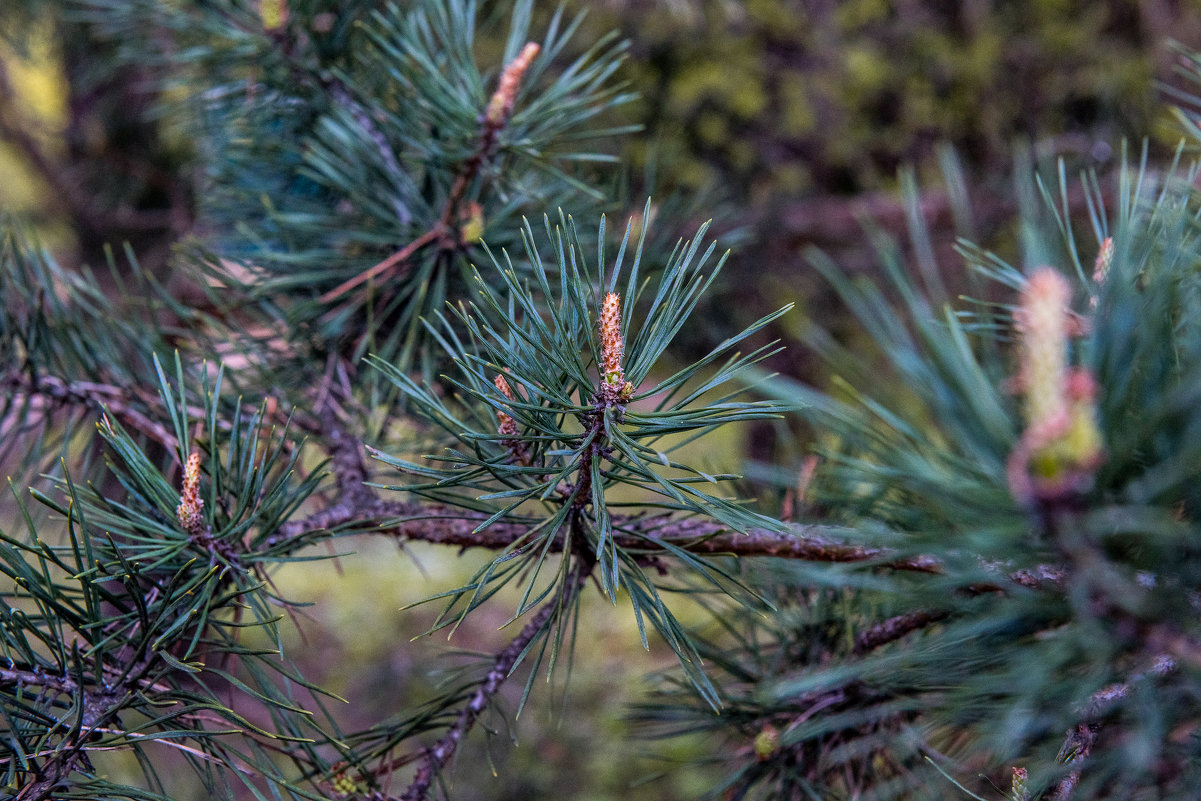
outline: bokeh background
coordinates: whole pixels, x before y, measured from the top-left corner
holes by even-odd
[[[1012,253],[1015,164],[1109,173],[1119,167],[1124,143],[1136,153],[1145,144],[1153,160],[1170,158],[1180,134],[1171,111],[1175,46],[1201,47],[1201,2],[1194,0],[623,0],[575,1],[567,9],[588,11],[577,45],[583,47],[614,28],[629,39],[629,61],[620,75],[642,98],[622,113],[644,129],[621,144],[621,167],[612,184],[637,208],[648,191],[661,203],[713,218],[721,239],[737,248],[724,276],[684,343],[698,352],[788,300],[799,304],[773,334],[794,342],[813,324],[855,338],[803,254],[818,246],[855,271],[874,269],[863,222],[903,239],[907,225],[901,175],[913,175],[940,267],[953,287],[960,268],[952,246],[958,233]],[[29,224],[61,262],[81,267],[103,263],[105,248],[129,243],[142,265],[171,283],[173,245],[196,233],[196,153],[185,132],[155,113],[160,83],[137,68],[113,68],[116,44],[73,20],[63,0],[7,0],[0,9],[0,212]],[[671,769],[713,745],[695,741],[646,743],[632,739],[622,720],[626,704],[640,697],[646,674],[671,662],[664,648],[643,651],[627,612],[593,599],[566,688],[564,671],[520,717],[489,720],[493,738],[476,737],[457,759],[455,793],[461,798],[684,799],[700,795],[713,776],[703,768]],[[410,639],[428,626],[436,609],[407,606],[470,575],[483,556],[365,541],[340,543],[338,560],[279,575],[282,589],[311,603],[292,651],[316,680],[373,713],[415,702],[440,679],[506,640],[504,601],[471,618],[453,638]],[[735,469],[749,458],[789,469],[796,442],[774,428],[729,432],[705,445],[705,457],[716,469]],[[775,359],[771,367],[807,381],[823,380],[796,345]],[[506,3],[483,3],[483,14],[503,16]],[[963,179],[947,183],[942,176],[952,163]]]

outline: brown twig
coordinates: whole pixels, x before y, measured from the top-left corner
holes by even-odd
[[[495,656],[492,665],[467,704],[459,713],[455,721],[441,738],[430,748],[424,752],[424,759],[410,785],[400,797],[402,801],[424,801],[434,780],[453,756],[458,746],[490,703],[516,665],[519,658],[549,622],[567,606],[586,578],[586,570],[579,569],[574,579],[565,586],[562,594],[544,605],[505,648]]]
[[[1101,727],[1101,718],[1118,702],[1128,696],[1132,685],[1140,680],[1163,676],[1177,670],[1177,660],[1166,654],[1161,654],[1154,659],[1151,669],[1131,677],[1130,681],[1110,685],[1094,693],[1083,710],[1081,722],[1067,732],[1064,743],[1060,750],[1059,761],[1066,765],[1079,765],[1089,757],[1099,735]],[[1072,796],[1080,782],[1081,770],[1077,767],[1071,770],[1050,789],[1046,795],[1047,801],[1067,801]]]
[[[75,734],[67,732],[62,743],[26,757],[40,757],[45,760],[35,780],[23,787],[16,797],[22,801],[45,801],[51,798],[79,763],[87,763],[90,753],[98,751],[125,750],[133,746],[126,743],[116,745],[92,742],[95,736],[108,734],[149,743],[153,742],[184,750],[202,759],[212,760],[213,756],[200,749],[189,748],[179,743],[160,740],[118,726],[106,726],[105,721],[113,720],[131,696],[143,696],[149,692],[156,693],[157,714],[164,719],[169,715],[164,709],[162,695],[177,690],[173,686],[145,677],[156,658],[141,661],[127,670],[106,665],[104,681],[112,684],[106,688],[82,686],[76,679],[48,673],[40,669],[0,668],[0,687],[39,688],[43,691],[82,699],[81,711],[82,719]],[[199,735],[207,722],[228,723],[209,711],[192,709],[170,717],[177,728],[184,720],[195,724]],[[255,740],[260,747],[287,755],[293,755],[274,738],[245,728],[239,735]],[[190,706],[184,699],[175,698],[169,702],[183,709]],[[15,757],[0,758],[0,766],[10,764]],[[232,769],[247,772],[243,765],[229,764]]]
[[[332,302],[364,283],[386,274],[398,266],[408,262],[416,252],[444,236],[448,230],[439,223],[387,258],[322,295],[318,300],[323,303]]]
[[[499,133],[508,123],[521,80],[529,65],[539,52],[538,44],[528,43],[523,50],[503,71],[498,86],[482,118],[482,128],[476,149],[460,167],[443,206],[439,221],[415,239],[390,256],[324,294],[318,300],[323,303],[330,303],[372,279],[393,277],[406,267],[417,252],[431,244],[438,243],[445,249],[459,246],[460,238],[457,229],[461,208],[469,187],[478,176],[483,166],[496,150]],[[380,143],[369,125],[368,133],[387,154],[391,152]]]
[[[145,434],[169,450],[178,450],[178,443],[175,437],[165,426],[149,417],[136,407],[130,391],[114,385],[96,382],[69,381],[55,376],[44,374],[33,376],[25,372],[13,370],[0,378],[0,388],[12,397],[20,395],[44,398],[47,405],[62,406],[70,404],[81,405],[98,412],[108,412],[131,427]]]
[[[911,633],[946,618],[949,614],[944,611],[918,611],[892,617],[858,633],[855,638],[853,654],[862,655],[874,649],[902,638]]]
[[[927,573],[941,573],[942,565],[928,556],[900,557],[888,549],[841,543],[826,537],[819,526],[794,525],[787,534],[758,528],[741,534],[717,522],[697,519],[675,519],[656,517],[614,516],[612,520],[616,545],[643,554],[664,554],[677,547],[698,554],[772,557],[834,563],[874,562],[891,569]],[[533,524],[520,520],[499,520],[479,530],[487,515],[431,504],[378,501],[355,506],[344,501],[307,517],[287,523],[280,529],[279,538],[291,538],[312,530],[351,527],[408,541],[420,541],[462,548],[504,550],[528,537]],[[564,542],[560,540],[549,545],[552,552],[562,552]]]
[[[45,413],[56,407],[71,405],[83,406],[95,412],[110,414],[127,426],[146,435],[169,451],[178,451],[177,438],[163,424],[142,410],[139,406],[162,412],[162,398],[142,387],[125,387],[98,381],[74,381],[43,373],[35,376],[20,370],[12,370],[0,376],[0,391],[7,393],[10,399],[41,404],[36,412]],[[189,404],[184,407],[191,419],[202,420],[207,416],[204,407],[198,404]],[[286,425],[289,417],[276,407],[268,417],[273,417],[282,425]],[[9,418],[0,419],[0,433],[9,434]],[[258,410],[247,404],[244,409],[253,415]],[[222,429],[228,429],[228,423],[218,423]]]

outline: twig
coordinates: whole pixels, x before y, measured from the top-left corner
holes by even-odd
[[[177,439],[162,424],[150,418],[134,406],[129,392],[117,386],[94,382],[74,382],[50,375],[31,376],[24,372],[12,371],[0,378],[0,388],[9,393],[40,397],[59,406],[69,404],[83,405],[97,412],[107,411],[170,450],[178,450]]]
[[[330,303],[371,279],[389,277],[405,266],[419,250],[435,242],[442,243],[443,248],[459,246],[460,238],[457,231],[461,203],[465,200],[468,188],[478,176],[484,164],[495,153],[499,133],[508,123],[522,76],[539,51],[538,45],[529,42],[523,50],[505,69],[483,117],[480,137],[476,149],[461,166],[445,201],[439,221],[407,245],[375,265],[320,296],[320,303]],[[395,160],[388,148],[382,143],[368,120],[367,132],[385,155],[389,168],[394,168]],[[354,103],[347,95],[346,99],[354,113]]]
[[[93,735],[108,734],[162,745],[189,753],[204,760],[216,762],[246,775],[253,775],[246,767],[172,740],[160,738],[119,727],[114,728],[102,725],[101,721],[109,719],[122,709],[130,695],[144,696],[148,692],[157,693],[156,704],[160,719],[165,719],[169,713],[164,711],[162,695],[178,691],[171,685],[141,677],[146,670],[119,671],[106,665],[105,674],[114,678],[116,684],[107,690],[82,688],[78,681],[69,677],[50,674],[40,669],[26,670],[0,667],[0,687],[38,687],[45,691],[72,696],[82,696],[84,700],[85,720],[76,736],[65,742],[39,752],[25,753],[24,757],[43,758],[55,766],[49,774],[25,787],[17,797],[23,801],[48,799],[64,776],[71,774],[73,763],[86,759],[91,752],[126,750],[133,746],[128,743],[113,745],[91,744]],[[224,722],[203,710],[191,710],[171,717],[172,721],[190,721],[197,724],[196,737],[206,733],[204,722]],[[254,739],[260,747],[294,756],[270,736],[243,728],[238,732],[240,736]],[[184,708],[189,702],[175,697],[170,703]],[[0,766],[11,765],[16,757],[0,758]],[[117,685],[126,687],[125,693],[116,691]]]
[[[580,570],[561,595],[545,604],[510,643],[494,658],[492,666],[467,704],[460,712],[455,721],[435,745],[424,752],[424,759],[413,780],[400,798],[404,801],[423,801],[427,798],[432,782],[453,756],[459,744],[470,730],[511,673],[520,657],[557,612],[569,604],[573,595],[579,590],[584,578],[584,571]]]
[[[944,611],[919,611],[901,615],[888,619],[856,634],[853,651],[855,655],[861,655],[881,646],[897,640],[913,632],[946,618],[949,614]]]
[[[1128,682],[1110,685],[1094,693],[1083,710],[1081,722],[1067,732],[1064,743],[1060,750],[1059,761],[1066,765],[1077,765],[1083,762],[1090,754],[1101,729],[1100,719],[1119,701],[1128,695],[1132,684],[1145,679],[1162,676],[1177,670],[1177,661],[1165,653],[1155,657],[1153,665],[1149,670],[1133,675]],[[1068,801],[1079,785],[1081,774],[1080,768],[1071,770],[1051,788],[1045,797],[1049,801]]]
[[[398,251],[380,262],[322,295],[318,300],[322,303],[330,303],[369,280],[383,275],[409,260],[417,251],[444,236],[447,230],[440,222]]]
[[[942,573],[942,564],[929,556],[898,557],[892,550],[842,543],[824,537],[817,526],[795,525],[787,534],[756,528],[743,533],[733,532],[719,523],[697,519],[669,520],[628,516],[612,517],[615,544],[636,552],[662,554],[676,547],[700,554],[773,557],[835,563],[878,562],[881,566],[899,570],[928,573]],[[344,501],[303,519],[288,522],[279,530],[278,538],[292,538],[309,531],[349,527],[410,541],[420,541],[463,548],[503,550],[527,537],[533,525],[519,520],[498,520],[484,529],[478,529],[488,515],[430,504],[378,501],[357,505]],[[561,552],[564,544],[559,540],[550,544],[550,552]]]
[[[8,393],[10,398],[28,400],[32,398],[41,399],[44,406],[36,410],[44,413],[46,405],[80,405],[96,412],[107,412],[132,428],[148,436],[170,451],[178,451],[177,438],[162,424],[138,408],[139,404],[156,411],[162,411],[162,400],[155,394],[139,387],[123,387],[113,384],[94,381],[74,381],[42,373],[35,377],[24,371],[14,370],[0,376],[0,391]],[[187,404],[184,408],[192,419],[204,419],[206,415],[205,407],[197,404]],[[9,435],[9,418],[0,420],[0,434]],[[286,424],[289,417],[276,411],[269,416],[277,416],[281,425]],[[253,414],[258,410],[247,403],[243,408]],[[219,428],[228,429],[229,423],[219,422]]]

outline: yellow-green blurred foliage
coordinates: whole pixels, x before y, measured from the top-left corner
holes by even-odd
[[[891,186],[899,165],[926,162],[939,142],[954,144],[968,165],[988,170],[1008,170],[1013,142],[1026,139],[1095,161],[1107,159],[1121,136],[1144,137],[1160,109],[1155,80],[1171,78],[1168,38],[1201,37],[1201,4],[1194,2],[1135,2],[1128,0],[973,0],[956,4],[929,0],[845,0],[829,3],[794,0],[703,1],[691,3],[610,0],[590,22],[598,31],[616,24],[633,40],[632,81],[644,96],[642,112],[653,137],[634,144],[640,156],[653,142],[672,165],[670,180],[688,187],[716,183],[755,203],[783,195],[856,192]]]
[[[52,41],[53,31],[49,25],[38,25],[30,33],[21,53],[0,38],[0,59],[11,95],[2,109],[12,125],[20,125],[23,133],[53,157],[62,157],[62,132],[67,113],[64,78]],[[51,189],[20,150],[0,136],[0,212],[38,221],[43,241],[52,246],[69,234],[67,227],[47,214],[46,202]]]

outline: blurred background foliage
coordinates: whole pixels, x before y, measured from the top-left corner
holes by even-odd
[[[1201,46],[1201,2],[1192,0],[798,0],[574,0],[567,8],[588,8],[580,48],[616,27],[631,43],[623,78],[641,98],[620,113],[645,129],[627,140],[621,158],[632,203],[651,190],[664,202],[673,193],[704,198],[699,205],[738,246],[705,315],[711,330],[696,333],[695,349],[702,352],[786,299],[800,304],[781,332],[791,341],[816,324],[850,336],[833,299],[801,254],[806,245],[819,245],[845,264],[867,270],[873,259],[861,222],[869,216],[883,230],[901,234],[907,226],[897,170],[913,168],[939,262],[953,286],[962,261],[950,252],[956,232],[1012,253],[1014,155],[1046,165],[1063,158],[1069,171],[1116,169],[1122,140],[1149,137],[1152,158],[1166,158],[1180,134],[1163,101],[1163,86],[1175,81],[1173,39],[1188,47]],[[172,247],[196,225],[196,156],[184,132],[156,113],[158,84],[114,57],[119,46],[74,17],[66,1],[8,0],[0,12],[0,211],[28,220],[63,262],[77,265],[101,263],[104,245],[129,242],[144,267],[169,276]],[[643,655],[625,614],[591,599],[601,635],[581,642],[570,694],[552,712],[571,727],[529,714],[516,724],[520,748],[497,750],[499,780],[482,754],[463,755],[455,774],[464,798],[694,798],[712,779],[701,770],[630,788],[631,779],[656,770],[621,733],[625,705],[641,696],[640,675],[672,658],[664,652]],[[393,549],[343,561],[345,574],[298,569],[285,578],[319,599],[310,612],[321,624],[303,650],[317,682],[357,699],[412,696],[436,679],[421,672],[427,660],[396,644],[424,627],[392,611],[427,595],[421,568],[453,585],[475,569],[469,559],[431,549],[415,560]],[[780,459],[769,430],[705,447],[708,453]],[[496,635],[481,616],[450,645],[487,651]],[[773,365],[793,377],[813,379],[817,369],[796,346]],[[468,658],[435,641],[417,645],[448,669]],[[936,177],[949,158],[957,161],[966,180],[942,189]],[[970,200],[971,219],[958,214],[956,191]],[[363,621],[363,608],[390,617]]]
[[[1160,84],[1174,82],[1173,40],[1190,47],[1201,43],[1201,4],[1191,0],[969,0],[959,3],[907,0],[615,0],[587,4],[576,1],[568,10],[587,9],[584,31],[572,44],[581,49],[615,29],[630,40],[630,57],[623,75],[641,99],[623,114],[646,127],[643,135],[628,138],[624,155],[636,199],[641,188],[711,193],[733,206],[736,222],[773,235],[752,238],[775,249],[772,273],[798,261],[799,242],[854,247],[856,214],[867,210],[899,217],[901,207],[875,195],[896,189],[898,168],[910,165],[927,178],[936,172],[940,149],[950,145],[964,169],[985,222],[1004,216],[1015,144],[1029,145],[1040,160],[1065,157],[1071,166],[1102,168],[1115,164],[1119,142],[1151,135],[1161,154],[1180,137],[1162,102]],[[7,77],[0,116],[7,179],[0,188],[2,205],[59,225],[65,212],[72,244],[93,259],[91,245],[112,239],[113,224],[132,232],[186,228],[190,203],[188,141],[167,135],[171,123],[148,115],[154,101],[136,70],[112,70],[114,47],[61,13],[62,2],[7,4],[0,21]],[[538,9],[547,19],[556,6],[547,2]],[[758,262],[742,247],[741,262]]]
[[[703,198],[692,205],[715,219],[724,242],[738,244],[734,260],[710,301],[711,337],[697,337],[696,350],[705,350],[785,295],[800,299],[799,313],[789,316],[790,335],[827,315],[833,299],[800,255],[806,245],[817,245],[851,268],[870,269],[874,260],[860,224],[868,216],[887,231],[904,231],[907,219],[897,191],[898,169],[915,169],[936,253],[954,270],[951,248],[957,233],[1001,250],[1012,237],[1014,148],[1045,166],[1063,158],[1069,170],[1116,168],[1122,141],[1150,138],[1155,156],[1167,157],[1181,135],[1163,100],[1163,88],[1178,81],[1173,43],[1201,46],[1201,4],[1195,0],[972,0],[949,4],[930,0],[611,0],[589,3],[571,0],[567,9],[588,11],[582,32],[570,44],[581,51],[614,29],[629,39],[629,59],[621,77],[641,97],[614,121],[645,126],[621,146],[630,211],[646,196]],[[171,247],[196,221],[195,162],[185,134],[151,113],[157,106],[142,66],[113,68],[116,44],[61,11],[65,4],[21,1],[0,12],[6,76],[0,94],[0,207],[36,220],[50,242],[78,261],[97,262],[105,241],[130,241],[147,267],[166,264]],[[953,211],[953,192],[938,187],[939,167],[950,157],[960,166],[972,216]],[[796,376],[817,368],[794,348],[777,358],[776,366]],[[545,24],[557,6],[547,2],[537,8]],[[481,51],[503,46],[482,36]],[[501,15],[508,3],[483,4]]]

